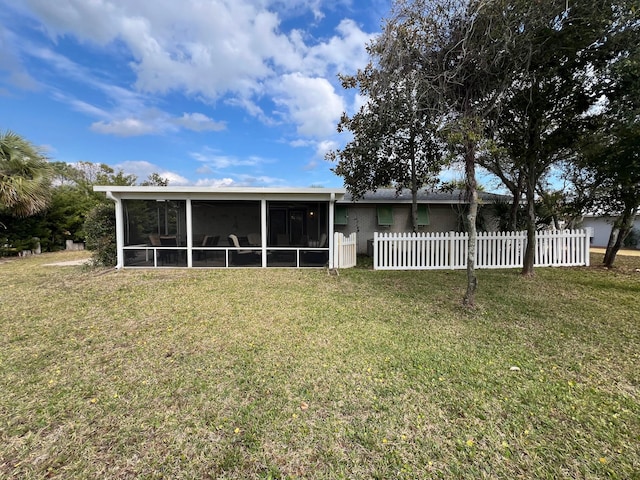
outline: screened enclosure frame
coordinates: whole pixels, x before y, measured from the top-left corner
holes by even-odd
[[[248,188],[220,189],[185,187],[130,187],[96,186],[95,190],[104,192],[115,202],[116,220],[117,268],[200,267],[218,268],[235,267],[333,267],[334,203],[344,195],[343,189],[252,189]]]

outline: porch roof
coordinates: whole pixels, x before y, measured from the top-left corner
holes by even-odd
[[[275,200],[281,200],[320,201],[339,200],[344,197],[346,190],[339,188],[268,188],[246,187],[223,187],[219,188],[211,187],[177,186],[124,186],[98,185],[93,187],[95,192],[105,192],[109,196],[122,199],[185,199],[230,200],[258,200],[262,199]]]

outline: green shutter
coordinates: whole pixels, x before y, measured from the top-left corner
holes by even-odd
[[[378,206],[377,209],[378,225],[388,226],[393,225],[393,207],[385,205],[386,206]]]
[[[347,225],[348,222],[347,207],[342,205],[336,205],[335,207],[334,218],[334,224],[337,225]]]
[[[421,226],[425,226],[430,224],[429,213],[428,206],[425,204],[419,204],[417,213],[418,213],[418,225]]]

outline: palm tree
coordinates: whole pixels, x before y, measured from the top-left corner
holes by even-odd
[[[15,216],[28,216],[36,214],[47,208],[50,199],[51,171],[50,165],[40,149],[19,135],[9,131],[0,134],[0,211],[4,210]]]

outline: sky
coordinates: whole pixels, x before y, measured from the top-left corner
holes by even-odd
[[[143,180],[154,171],[169,180],[169,185],[280,187],[343,187],[343,180],[330,171],[333,164],[323,159],[326,152],[343,146],[349,139],[347,134],[338,134],[336,128],[342,113],[353,114],[364,102],[356,90],[343,90],[337,74],[352,74],[369,62],[365,46],[381,29],[383,19],[389,15],[391,0],[0,0],[0,130],[16,132],[42,148],[52,161],[103,163]]]

